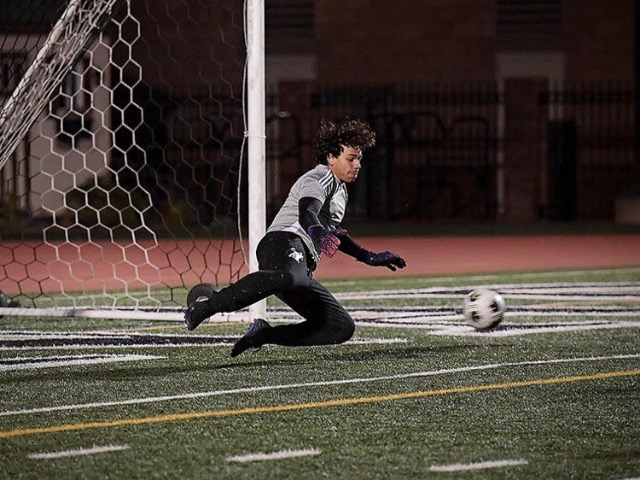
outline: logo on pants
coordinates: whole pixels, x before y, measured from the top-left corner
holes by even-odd
[[[304,255],[293,247],[291,247],[287,252],[287,256],[290,258],[294,259],[297,263],[299,263],[304,259]]]

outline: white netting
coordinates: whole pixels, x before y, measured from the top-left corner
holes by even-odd
[[[10,1],[10,8],[0,13],[2,24],[18,26],[14,32],[0,33],[0,59],[5,67],[0,102],[2,110],[0,152],[4,167],[0,171],[0,291],[30,307],[153,307],[183,303],[185,287],[202,281],[224,284],[237,278],[246,268],[238,235],[239,195],[247,195],[238,185],[244,133],[242,82],[245,54],[242,1],[62,0]]]
[[[0,138],[4,139],[0,145],[0,169],[4,165],[30,127],[37,118],[48,100],[68,72],[75,59],[84,51],[93,37],[92,33],[102,29],[114,5],[117,0],[70,0],[60,17],[39,49],[35,58],[0,111]]]

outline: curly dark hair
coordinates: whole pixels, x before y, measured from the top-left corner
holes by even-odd
[[[375,134],[367,124],[358,120],[347,118],[336,123],[324,119],[322,120],[315,136],[313,143],[315,154],[314,158],[317,163],[326,163],[328,154],[336,157],[340,155],[344,146],[358,148],[363,151],[375,146],[376,141]]]

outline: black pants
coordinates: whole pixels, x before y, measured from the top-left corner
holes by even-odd
[[[273,294],[306,320],[298,324],[276,326],[265,331],[264,343],[268,343],[289,346],[302,346],[336,344],[343,343],[352,337],[355,327],[353,319],[327,289],[313,278],[312,274],[315,264],[299,236],[288,232],[274,232],[266,234],[259,244],[256,252],[259,265],[259,271],[251,273],[220,291],[213,299],[219,311],[226,312],[239,310]]]

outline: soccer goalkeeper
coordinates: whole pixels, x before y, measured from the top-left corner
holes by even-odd
[[[368,125],[358,120],[346,119],[337,124],[323,119],[314,139],[315,158],[319,165],[300,177],[292,187],[287,198],[257,247],[258,271],[251,273],[226,287],[195,299],[188,307],[185,314],[185,322],[189,330],[193,330],[205,320],[216,313],[240,310],[273,294],[305,319],[299,324],[272,326],[263,319],[255,319],[246,333],[233,346],[231,356],[235,357],[250,348],[259,348],[265,344],[300,346],[339,344],[351,339],[355,329],[354,321],[344,308],[324,286],[314,279],[312,274],[322,253],[330,257],[340,251],[368,265],[386,267],[394,271],[407,265],[405,260],[397,254],[387,251],[376,253],[364,249],[339,226],[345,213],[348,199],[346,184],[355,182],[361,167],[363,152],[375,145],[375,135]]]

